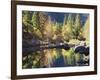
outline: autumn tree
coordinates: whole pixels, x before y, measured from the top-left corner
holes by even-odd
[[[70,39],[72,39],[72,36],[73,36],[72,29],[73,29],[73,17],[72,17],[72,14],[70,14],[68,15],[68,19],[67,20],[65,19],[66,21],[63,22],[67,23],[65,25],[63,25],[62,34],[65,41],[69,41]],[[66,21],[68,21],[66,22]],[[66,18],[66,17],[65,17]]]
[[[82,30],[81,29],[82,27],[80,14],[77,14],[75,18],[75,21],[73,31],[74,38],[77,39],[79,38],[81,33],[83,32],[81,32]]]
[[[54,32],[53,23],[50,16],[48,16],[48,19],[44,28],[44,35],[45,39],[51,41],[53,36],[54,36]]]
[[[22,21],[23,31],[26,32],[30,32],[28,31],[32,29],[29,28],[32,28],[31,22],[31,18],[32,12],[27,11],[23,11],[22,14]]]
[[[42,12],[34,12],[32,18],[32,20],[31,20],[33,27],[35,35],[36,33],[42,40],[44,36],[44,32],[43,34],[45,28],[45,24],[47,21],[48,17],[46,13]]]
[[[42,35],[40,29],[40,25],[39,16],[39,12],[33,12],[32,19],[31,21],[33,30],[32,32],[35,37],[35,34],[38,38],[42,38]]]
[[[34,12],[32,16],[32,20],[31,21],[34,29],[39,29],[40,25],[39,18],[39,12]]]
[[[90,39],[89,35],[90,37],[90,18],[89,15],[84,25],[83,30],[84,37],[85,37],[88,42]]]
[[[64,19],[63,25],[66,25],[67,24],[67,20],[68,18],[67,14],[65,14]]]

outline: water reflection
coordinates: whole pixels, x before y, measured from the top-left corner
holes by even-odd
[[[56,67],[60,67],[75,66],[86,66],[90,64],[84,64],[84,58],[85,60],[84,56],[85,58],[84,54],[76,53],[78,54],[74,53],[74,49],[72,47],[71,49],[66,51],[67,50],[61,49],[49,49],[41,51],[39,51],[30,55],[27,56],[29,57],[25,57],[23,58],[23,62],[24,64],[25,63],[24,65],[23,63],[23,69],[24,68],[43,68]],[[25,65],[25,64],[27,63],[26,67]],[[87,61],[89,59],[88,57]],[[26,62],[24,61],[26,60]]]

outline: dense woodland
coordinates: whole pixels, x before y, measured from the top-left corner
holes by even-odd
[[[47,12],[39,12],[27,11],[23,11],[22,14],[22,27],[23,39],[22,37],[23,43],[22,41],[23,47],[22,45],[23,49],[22,66],[23,69],[30,68],[37,68],[52,67],[56,67],[73,66],[80,66],[84,64],[79,64],[77,63],[84,59],[83,58],[84,55],[77,53],[79,54],[75,54],[75,46],[82,42],[83,41],[85,45],[85,46],[89,46],[89,29],[90,25],[89,24],[90,20],[88,15],[87,18],[84,24],[83,25],[82,20],[80,14],[68,13],[70,14],[66,13],[64,16],[64,19],[62,23],[55,21],[57,20],[52,20],[51,16],[49,16]],[[62,44],[73,44],[74,46],[74,48],[70,48],[69,50],[61,49],[52,48],[54,49],[48,49],[46,47],[54,45],[60,45]],[[41,49],[41,47],[45,47],[46,49]]]

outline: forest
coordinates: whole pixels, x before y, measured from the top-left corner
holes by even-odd
[[[89,32],[90,26],[90,21],[89,14],[75,13],[61,13],[51,12],[33,11],[22,11],[22,67],[23,69],[32,68],[46,68],[57,67],[61,67],[80,66],[89,66],[89,44],[90,44],[89,40],[90,30]]]

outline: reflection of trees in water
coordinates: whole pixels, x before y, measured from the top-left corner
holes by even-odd
[[[88,55],[87,57],[83,54],[77,53],[77,54],[73,51],[75,50],[71,48],[71,49],[67,51],[63,49],[50,49],[41,51],[37,51],[37,53],[30,54],[26,57],[23,58],[23,66],[24,64],[23,68],[33,68],[31,67],[35,68],[39,68],[52,67],[62,67],[67,66],[65,67],[70,66],[85,66],[90,64],[84,64],[83,61],[85,61],[85,57],[86,58],[88,62],[89,57],[88,59]]]
[[[45,50],[44,49],[43,54],[40,61],[42,61],[40,63],[42,68],[43,67],[50,67],[50,65],[52,62],[53,61],[52,57],[51,53],[52,55],[52,51],[50,50]]]

